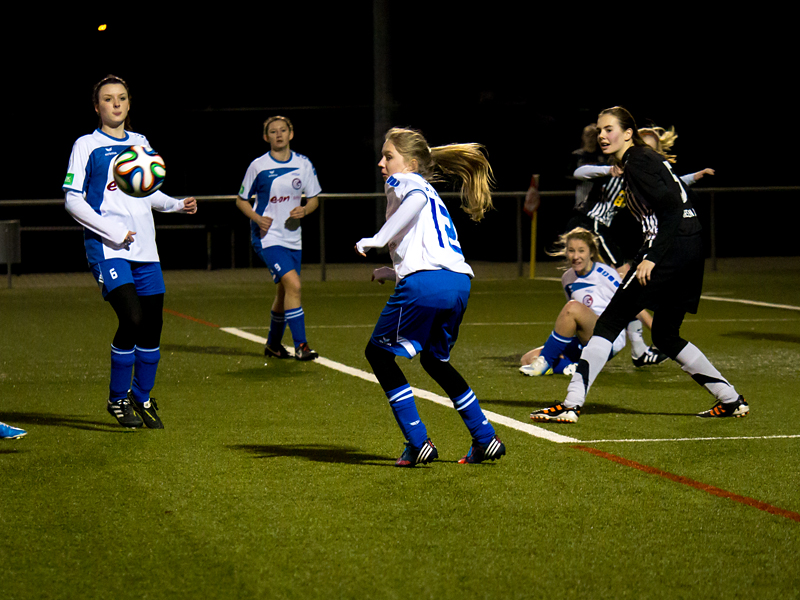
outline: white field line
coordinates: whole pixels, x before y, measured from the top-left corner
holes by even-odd
[[[765,307],[796,311],[800,311],[800,306],[778,304],[747,300],[744,299],[728,298],[701,295],[701,299],[714,301],[738,303],[747,305]]]
[[[499,414],[484,410],[486,417],[493,423],[501,424],[528,434],[557,443],[580,443],[580,440],[555,433],[527,423],[523,423]],[[314,362],[342,373],[357,377],[369,382],[378,383],[374,375],[365,371],[342,364],[320,356]],[[452,402],[447,398],[419,388],[411,388],[416,397],[423,398],[449,408],[453,408]],[[232,327],[220,327],[221,331],[261,344],[266,344],[266,338]]]
[[[742,323],[775,322],[796,322],[799,318],[766,318],[744,319],[700,319],[688,318],[684,322],[725,323],[723,322]],[[553,321],[542,321],[538,322],[462,322],[461,327],[480,326],[498,327],[505,326],[538,326],[547,325],[552,326]],[[344,324],[342,325],[306,325],[306,329],[373,329],[375,324]],[[237,329],[245,331],[268,330],[268,325],[260,326],[242,326]]]
[[[710,437],[682,438],[639,439],[609,439],[587,440],[580,442],[585,444],[604,443],[641,442],[675,442],[698,441],[725,440],[749,440],[788,439],[800,438],[800,434],[794,434],[790,435],[747,436]]]
[[[728,437],[633,439],[581,440],[557,434],[533,425],[517,421],[503,415],[484,410],[485,414],[491,421],[531,435],[557,443],[599,443],[670,442],[728,440],[755,439],[777,439],[800,438],[800,435],[752,436]],[[748,305],[796,311],[800,311],[798,306],[769,303],[742,299],[705,296],[700,297],[705,300],[737,303]],[[377,379],[372,374],[320,357],[316,362],[340,372],[356,376],[371,382],[377,383]],[[452,408],[452,404],[449,399],[418,388],[412,388],[415,395]],[[266,344],[266,339],[247,332],[239,328],[219,328],[223,331],[262,344]],[[785,321],[794,319],[703,319],[703,321],[738,322]],[[490,326],[511,325],[515,326],[548,324],[546,322],[521,322],[517,323],[472,323],[468,325]],[[348,328],[375,326],[348,325],[350,326],[320,326],[319,328],[349,327]],[[540,278],[549,281],[561,281],[556,278]],[[263,329],[260,327],[248,327],[248,329]]]

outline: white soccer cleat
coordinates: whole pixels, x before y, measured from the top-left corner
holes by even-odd
[[[527,376],[532,376],[553,375],[553,369],[543,356],[540,355],[534,359],[533,363],[529,365],[524,365],[518,369],[521,373]]]
[[[572,363],[563,369],[563,375],[572,377],[571,376],[575,373],[577,369],[578,363]]]

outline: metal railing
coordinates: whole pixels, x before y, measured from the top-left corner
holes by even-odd
[[[706,216],[709,227],[709,239],[711,268],[717,270],[717,195],[722,194],[739,194],[743,193],[758,194],[782,192],[800,192],[800,186],[775,186],[770,187],[712,188],[692,188],[701,197],[708,196],[708,212]],[[523,277],[525,258],[524,242],[526,229],[531,227],[531,221],[523,211],[525,192],[494,192],[495,205],[503,209],[505,203],[514,203],[517,276]],[[385,199],[384,193],[336,193],[319,195],[319,249],[322,282],[326,280],[327,253],[326,248],[326,212],[329,203],[371,200],[376,203]],[[157,230],[203,230],[206,235],[206,268],[212,270],[212,258],[220,258],[212,237],[212,230],[226,225],[206,222],[198,224],[156,224]],[[0,219],[15,218],[15,210],[54,207],[63,207],[64,199],[45,199],[41,200],[10,200],[0,201]],[[76,224],[27,226],[23,225],[20,233],[70,231],[79,231],[83,228]],[[201,208],[205,204],[229,203],[237,221],[241,222],[242,217],[234,207],[235,195],[219,196],[197,196]],[[574,190],[561,191],[540,191],[542,202],[540,213],[548,208],[547,200],[553,198],[574,198]],[[230,225],[230,265],[232,269],[236,266],[235,254],[236,250],[235,225]],[[441,193],[442,198],[458,198],[458,193]],[[532,229],[530,238],[535,239],[538,233]],[[535,244],[531,244],[531,252],[535,252]]]

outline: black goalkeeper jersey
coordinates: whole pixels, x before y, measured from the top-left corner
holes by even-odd
[[[642,223],[645,241],[640,253],[640,260],[646,259],[658,263],[672,246],[676,237],[695,235],[701,231],[701,226],[683,183],[673,172],[669,162],[661,155],[647,146],[633,146],[627,150],[622,159],[622,163],[627,191],[626,198],[627,205],[637,220]]]

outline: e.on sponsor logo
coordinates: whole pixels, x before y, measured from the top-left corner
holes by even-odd
[[[292,198],[289,196],[274,196],[270,198],[270,203],[279,203],[287,201],[288,201]]]
[[[109,191],[116,191],[118,188],[116,181],[111,180],[108,184],[106,189]]]

